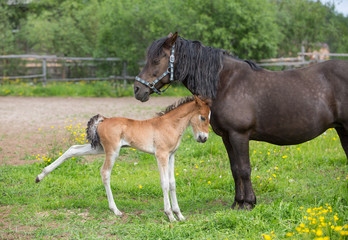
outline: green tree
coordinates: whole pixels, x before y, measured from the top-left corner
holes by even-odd
[[[98,28],[98,21],[95,13],[98,12],[99,4],[97,0],[92,0],[85,4],[83,0],[75,1],[60,1],[59,5],[53,1],[47,0],[42,2],[43,5],[38,5],[39,3],[35,2],[31,7],[36,14],[31,14],[22,28],[22,38],[26,39],[30,48],[39,53],[46,54],[53,54],[63,56],[91,56],[95,47],[96,41],[96,32]],[[46,9],[39,8],[45,5]]]
[[[13,53],[15,48],[15,39],[12,29],[13,31],[13,26],[9,20],[13,12],[9,10],[7,6],[4,4],[0,4],[0,55],[4,55]]]
[[[280,33],[276,21],[275,7],[267,0],[250,0],[244,1],[240,0],[232,1],[217,0],[213,1],[197,0],[192,0],[188,1],[178,1],[176,7],[176,11],[178,15],[177,19],[179,23],[178,27],[182,34],[188,38],[200,40],[207,45],[228,50],[242,58],[246,58],[257,59],[270,57],[275,55],[280,37]]]

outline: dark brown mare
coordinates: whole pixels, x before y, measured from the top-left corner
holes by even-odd
[[[176,33],[160,39],[152,43],[148,50],[146,64],[134,85],[135,98],[143,102],[147,101],[152,93],[170,82],[170,72],[174,71],[174,79],[183,83],[189,91],[194,94],[203,96],[211,99],[211,125],[215,133],[221,136],[229,156],[231,169],[235,183],[235,198],[232,208],[252,208],[256,203],[256,199],[251,182],[251,169],[249,155],[249,140],[265,141],[276,145],[289,145],[302,143],[317,137],[329,128],[335,128],[340,138],[343,149],[348,157],[348,61],[334,60],[321,63],[300,69],[285,71],[269,71],[258,67],[253,63],[247,60],[236,59],[222,50],[204,46],[200,42],[187,40],[180,37]],[[168,69],[171,54],[175,66]]]

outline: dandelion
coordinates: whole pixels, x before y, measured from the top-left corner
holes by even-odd
[[[143,188],[142,185],[139,185],[139,189],[142,189]]]
[[[262,235],[265,240],[270,240],[273,238],[269,235],[263,234]]]
[[[208,181],[208,184],[211,184],[211,181]]]
[[[287,155],[285,155],[281,157],[284,159],[287,158]]]
[[[319,228],[316,232],[316,235],[320,237],[321,236],[323,235],[323,231]]]

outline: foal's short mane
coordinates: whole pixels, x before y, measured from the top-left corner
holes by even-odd
[[[173,104],[167,107],[165,110],[158,113],[157,112],[157,116],[162,116],[167,113],[173,110],[186,103],[194,101],[194,97],[193,96],[190,96],[183,98],[179,100]]]
[[[224,56],[228,56],[236,60],[247,62],[252,70],[261,70],[256,64],[249,60],[242,60],[228,53],[227,51],[203,45],[200,41],[193,41],[178,37],[176,41],[175,54],[177,60],[174,65],[174,79],[183,82],[194,95],[200,95],[209,98],[215,98],[219,79],[219,74],[222,68],[222,61]],[[158,58],[161,55],[164,44],[168,37],[164,37],[152,43],[149,48],[147,57],[148,61]]]

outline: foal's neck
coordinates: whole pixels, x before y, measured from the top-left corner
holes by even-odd
[[[195,103],[193,100],[192,102],[186,103],[179,107],[167,113],[162,116],[157,118],[160,122],[170,122],[168,123],[168,127],[172,127],[180,131],[180,136],[184,130],[189,126],[192,116],[195,112],[196,111],[195,107]]]

